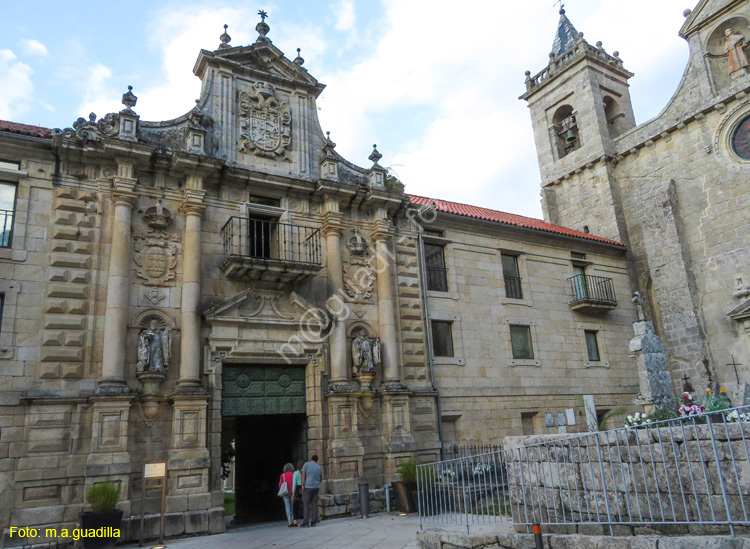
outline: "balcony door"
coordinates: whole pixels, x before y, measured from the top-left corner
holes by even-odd
[[[273,225],[271,217],[262,216],[255,214],[251,214],[248,218],[248,256],[256,258],[272,259],[272,233]]]
[[[585,267],[573,265],[574,276],[573,285],[576,299],[578,300],[589,299],[589,294],[588,289],[586,283],[585,271]]]

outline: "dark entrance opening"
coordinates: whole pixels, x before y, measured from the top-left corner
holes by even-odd
[[[277,496],[279,477],[286,462],[295,465],[299,459],[306,459],[306,441],[307,417],[303,414],[287,414],[283,415],[249,416],[232,418],[235,423],[235,524],[286,519],[283,500]]]
[[[222,392],[222,453],[235,456],[231,467],[234,477],[234,523],[238,524],[285,519],[284,502],[278,495],[278,481],[285,464],[307,459],[307,424],[305,393],[305,367],[246,365],[225,365],[223,369]]]

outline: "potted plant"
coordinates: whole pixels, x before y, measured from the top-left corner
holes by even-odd
[[[401,480],[392,483],[398,511],[400,512],[409,513],[417,511],[417,507],[416,502],[413,497],[413,493],[417,488],[417,462],[414,460],[406,460],[395,470]]]
[[[123,510],[116,510],[116,505],[120,497],[120,486],[112,482],[95,483],[86,493],[86,500],[92,511],[84,512],[81,517],[81,526],[84,549],[108,549],[113,547],[120,536],[120,529],[123,514]]]

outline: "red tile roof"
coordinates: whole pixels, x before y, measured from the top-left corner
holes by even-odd
[[[42,138],[50,138],[52,135],[52,130],[50,129],[37,126],[22,124],[8,121],[0,120],[0,132],[7,132]]]
[[[591,234],[564,227],[551,224],[541,220],[470,205],[413,195],[409,195],[411,202],[418,205],[427,205],[434,201],[436,205],[436,210],[440,212],[489,221],[519,227],[543,231],[625,247],[622,243]]]

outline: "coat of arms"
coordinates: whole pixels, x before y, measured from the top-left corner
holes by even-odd
[[[145,281],[143,285],[154,286],[166,286],[170,280],[175,279],[175,269],[177,261],[176,255],[177,251],[176,245],[168,241],[168,234],[160,231],[152,231],[147,234],[135,233],[134,237],[135,245],[135,252],[134,260],[137,266],[136,274]]]
[[[285,156],[287,147],[291,144],[291,114],[289,104],[278,101],[275,96],[275,90],[272,85],[262,82],[255,82],[250,92],[241,92],[239,97],[240,105],[240,128],[239,151],[267,157]]]

